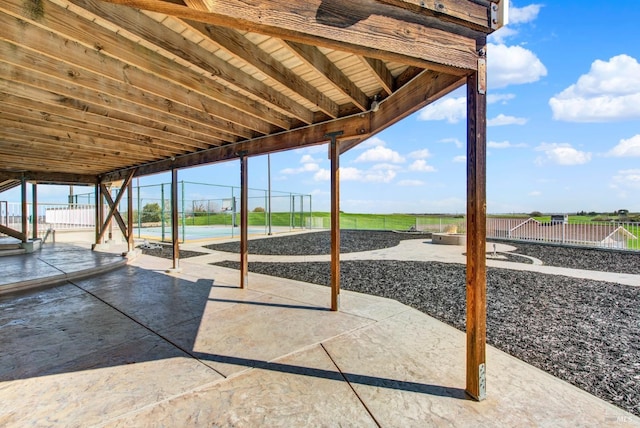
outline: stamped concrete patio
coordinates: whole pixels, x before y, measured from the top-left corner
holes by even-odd
[[[437,426],[640,426],[640,419],[493,348],[488,349],[487,400],[479,403],[468,399],[464,392],[465,334],[396,301],[343,291],[341,312],[328,312],[330,295],[326,287],[252,274],[248,289],[237,289],[238,272],[183,259],[181,273],[166,274],[169,261],[142,255],[127,266],[86,279],[76,279],[53,288],[0,297],[0,426]],[[67,250],[46,262],[54,267],[80,255]],[[4,271],[16,279],[22,274],[8,260],[0,260]],[[82,260],[94,258],[88,250]]]

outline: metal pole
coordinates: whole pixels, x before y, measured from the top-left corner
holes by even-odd
[[[186,238],[185,231],[185,207],[184,194],[185,196],[184,189],[184,181],[181,181],[181,205],[182,213],[181,217],[182,219],[182,242],[184,243]]]
[[[241,203],[240,250],[240,267],[241,273],[240,284],[240,288],[245,288],[248,284],[248,167],[247,156],[241,155],[240,161],[241,171]]]
[[[172,247],[173,269],[175,270],[179,269],[179,239],[178,234],[179,230],[178,225],[178,185],[177,181],[178,177],[178,170],[174,168],[172,170],[171,193],[171,208],[172,230]]]
[[[28,238],[28,213],[27,190],[27,183],[25,178],[23,177],[21,181],[21,215],[22,237],[22,242],[27,242]]]
[[[137,179],[137,200],[138,220],[138,238],[140,238],[141,228],[141,223],[142,211],[141,204],[140,189],[139,176]]]
[[[164,208],[165,204],[164,191],[164,183],[162,183],[161,186],[161,237],[161,241],[165,242],[165,225],[164,221],[165,215]]]
[[[272,206],[271,201],[272,203],[271,184],[271,169],[270,154],[268,154],[268,212],[267,216],[268,230],[268,235],[272,235]]]

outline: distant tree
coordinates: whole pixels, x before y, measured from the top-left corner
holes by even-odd
[[[540,217],[544,215],[539,211],[534,211],[529,214],[530,217]]]
[[[258,213],[264,213],[265,211],[265,209],[261,207],[256,207],[253,211],[253,212]]]
[[[629,210],[627,209],[621,209],[617,211],[617,215],[620,216],[628,216],[629,212]]]
[[[141,218],[141,221],[145,223],[156,222],[160,222],[161,218],[161,209],[159,203],[149,203],[144,205]]]
[[[589,214],[585,211],[578,211],[576,214],[576,216],[586,216]]]

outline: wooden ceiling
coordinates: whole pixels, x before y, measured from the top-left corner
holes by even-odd
[[[269,1],[215,0],[1,0],[0,13],[0,181],[23,178],[50,183],[95,183],[121,179],[134,167],[139,175],[327,142],[328,132],[342,131],[342,152],[465,83],[467,74],[477,68],[479,47],[483,47],[491,29],[491,2],[482,0],[439,0],[428,2],[416,0],[273,0]]]

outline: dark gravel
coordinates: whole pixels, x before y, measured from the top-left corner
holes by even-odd
[[[316,232],[285,236],[275,236],[267,238],[248,240],[249,253],[259,255],[315,255],[330,254],[331,235],[329,231]],[[431,239],[431,234],[398,233],[385,231],[341,230],[340,235],[341,253],[361,252],[393,247],[398,245],[402,240],[411,239]],[[204,247],[212,250],[239,253],[239,241],[209,245]]]
[[[142,251],[143,254],[148,255],[169,259],[173,259],[173,250],[172,245],[164,244],[156,244],[160,246],[160,248],[151,249],[137,247]],[[180,249],[179,256],[182,259],[199,256],[207,254],[208,253],[185,250]]]
[[[511,242],[504,242],[516,247],[515,253],[523,254],[540,259],[546,265],[579,269],[632,274],[640,274],[640,252],[633,252],[613,250],[569,247],[531,243]]]
[[[636,415],[640,414],[640,288],[617,284],[526,272],[489,268],[487,276],[487,341],[496,347],[559,378],[569,382]],[[464,331],[465,327],[465,265],[434,262],[366,261],[342,261],[341,266],[341,282],[344,289],[396,299]],[[249,269],[254,272],[324,285],[330,284],[330,264],[324,263],[249,263]],[[239,269],[238,262],[224,262],[217,265]]]

